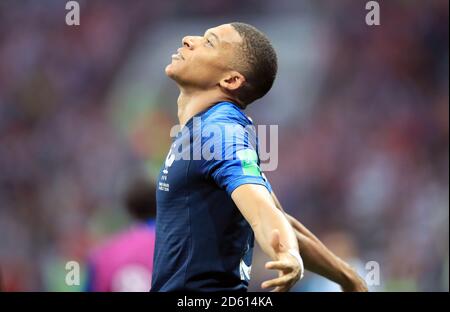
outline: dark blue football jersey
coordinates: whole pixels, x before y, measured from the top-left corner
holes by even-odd
[[[236,206],[231,198],[232,192],[239,186],[245,184],[257,184],[265,186],[271,191],[271,187],[261,173],[256,133],[252,122],[237,105],[230,102],[220,102],[193,117],[180,130],[174,139],[157,181],[157,206],[155,251],[151,291],[246,291],[250,277],[254,239],[253,231]]]

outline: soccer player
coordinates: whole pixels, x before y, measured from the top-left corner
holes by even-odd
[[[275,291],[287,291],[301,278],[304,269],[298,243],[308,268],[341,284],[344,290],[364,290],[364,284],[348,266],[330,252],[304,227],[296,220],[284,213],[269,184],[261,172],[256,135],[252,129],[252,121],[242,112],[249,104],[265,95],[271,88],[277,72],[277,59],[276,54],[268,38],[253,26],[242,23],[231,23],[208,29],[203,36],[188,36],[183,38],[182,45],[165,70],[167,76],[175,81],[180,91],[177,103],[180,128],[174,139],[157,181],[157,202],[156,235],[152,291],[246,291],[248,286],[255,237],[263,251],[273,260],[266,263],[266,269],[278,270],[278,277],[262,283],[262,288],[269,288]]]

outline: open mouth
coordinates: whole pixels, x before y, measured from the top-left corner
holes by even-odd
[[[184,60],[184,58],[180,51],[179,52],[179,48],[177,51],[178,52],[172,55],[172,59]]]
[[[178,54],[173,54],[172,57],[172,59],[181,60],[182,59],[180,55]]]

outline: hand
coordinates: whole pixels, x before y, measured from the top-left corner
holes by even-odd
[[[341,284],[341,288],[343,292],[368,292],[368,289],[366,284],[364,280],[351,268],[349,268],[349,269],[346,275],[347,275],[346,282]]]
[[[277,257],[277,261],[270,261],[265,264],[266,269],[274,269],[279,271],[278,278],[277,278],[263,282],[261,286],[264,289],[274,287],[273,292],[287,292],[303,275],[304,270],[302,261],[297,250],[294,251],[298,254],[298,258],[283,247],[280,242],[280,235],[278,230],[272,231],[271,245]]]

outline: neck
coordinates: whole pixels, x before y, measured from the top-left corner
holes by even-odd
[[[199,90],[193,91],[185,89],[180,87],[180,92],[177,103],[178,105],[178,116],[179,122],[181,126],[185,125],[187,121],[197,114],[203,111],[212,106],[216,103],[223,101],[231,101],[230,98],[225,96],[221,93],[216,90]]]

